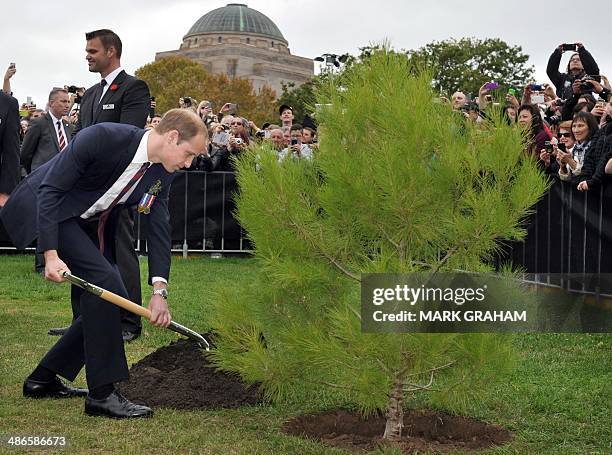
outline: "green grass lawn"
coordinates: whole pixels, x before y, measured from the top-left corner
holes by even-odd
[[[318,443],[284,435],[278,430],[283,422],[293,416],[328,408],[331,404],[323,400],[319,403],[271,405],[219,411],[178,411],[157,409],[154,419],[123,421],[86,417],[83,412],[83,400],[32,400],[21,397],[21,383],[56,339],[45,334],[48,328],[66,325],[70,322],[69,286],[48,283],[33,272],[33,256],[4,256],[0,257],[0,436],[65,436],[68,443],[67,453],[176,453],[221,454],[339,454],[348,452],[328,448]],[[612,336],[583,334],[541,334],[517,336],[516,342],[521,361],[508,382],[490,385],[477,418],[503,425],[516,433],[516,439],[510,445],[481,453],[494,454],[612,454],[612,373]],[[173,261],[170,306],[174,320],[200,332],[208,330],[211,291],[216,285],[236,286],[240,281],[254,276],[256,263],[248,259],[212,259],[196,257],[185,260],[176,257]],[[145,323],[142,337],[125,348],[131,364],[178,337],[172,332],[155,328]],[[75,382],[79,386],[86,385],[82,373]],[[0,447],[0,453],[15,453],[5,447]],[[146,261],[142,261],[143,275],[146,278]]]

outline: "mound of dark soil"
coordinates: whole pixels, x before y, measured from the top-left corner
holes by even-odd
[[[513,435],[509,430],[477,420],[431,411],[413,411],[404,415],[404,425],[401,442],[397,446],[405,453],[423,452],[430,453],[443,453],[458,450],[476,450],[506,443],[512,440]],[[354,413],[340,410],[321,414],[302,416],[285,423],[282,431],[292,435],[316,439],[331,446],[357,451],[375,450],[381,443],[385,427],[385,418],[375,416],[365,419]]]
[[[132,366],[129,381],[119,384],[120,391],[133,402],[154,407],[163,407],[177,409],[207,409],[234,408],[262,403],[262,398],[256,386],[247,387],[238,376],[216,370],[196,343],[185,340],[180,340],[154,352]]]

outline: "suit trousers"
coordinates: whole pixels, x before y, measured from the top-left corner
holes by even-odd
[[[119,308],[95,295],[84,291],[80,296],[80,314],[72,323],[66,332],[42,359],[40,365],[71,381],[75,379],[81,369],[85,366],[88,387],[91,389],[127,379],[129,375],[122,336],[121,322]],[[88,281],[126,298],[128,294],[116,265],[112,260],[112,246],[104,255],[99,251],[96,230],[97,223],[73,218],[60,223],[58,231],[58,254],[74,274]]]
[[[105,237],[112,239],[105,242],[108,246],[110,241],[114,243],[114,261],[117,265],[120,274],[129,296],[129,300],[142,306],[142,299],[140,277],[140,267],[138,258],[134,246],[134,230],[136,211],[135,207],[126,207],[120,209],[117,215],[118,218],[111,236],[106,235]],[[141,317],[123,309],[120,309],[122,329],[132,332],[141,333]],[[79,304],[81,296],[85,291],[77,287],[73,286],[71,292],[71,299],[73,315],[73,320],[76,320],[80,314]]]

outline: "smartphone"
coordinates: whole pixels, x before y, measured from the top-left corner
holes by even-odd
[[[32,98],[31,96],[27,96],[27,103],[28,105],[32,104]]]
[[[235,113],[237,110],[237,104],[235,103],[229,103],[229,108],[230,112]]]
[[[565,143],[559,142],[557,145],[557,147],[560,151],[565,152],[566,152],[566,147]]]
[[[229,142],[230,135],[226,132],[218,132],[220,133],[215,133],[212,138],[212,142],[215,144],[220,145],[227,145]]]
[[[574,43],[564,43],[562,46],[562,50],[565,51],[576,51],[577,49],[577,45]]]
[[[290,144],[291,142],[292,147],[293,146],[298,144],[298,139],[292,138]]]
[[[17,65],[13,62],[11,62],[9,66],[10,69],[14,69],[16,66]]]
[[[495,82],[491,82],[486,84],[485,83],[485,88],[489,90],[494,90],[498,88],[499,88],[499,84]]]
[[[531,104],[542,104],[545,102],[543,93],[538,95],[531,95]]]

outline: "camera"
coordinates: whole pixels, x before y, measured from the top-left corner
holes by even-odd
[[[255,133],[256,138],[257,137],[260,138],[264,138],[265,136],[265,131],[263,130],[261,130]]]
[[[536,91],[541,91],[545,89],[545,87],[543,85],[539,84],[531,84],[530,86],[531,90]]]
[[[553,146],[551,142],[552,141],[546,141],[545,144],[545,149],[547,153],[552,154],[553,152]]]
[[[184,105],[188,107],[192,105],[192,99],[190,97],[186,96],[185,96],[181,98],[183,102]]]
[[[560,123],[561,121],[561,116],[559,115],[553,115],[555,116],[545,117],[544,116],[544,120],[550,125],[555,125]]]
[[[559,98],[558,97],[555,101],[555,105],[557,106],[561,106],[565,105],[566,101],[566,100]]]
[[[239,138],[235,138],[234,141],[236,145],[240,145],[243,144],[243,140],[242,139],[238,137]]]
[[[580,89],[588,91],[592,91],[594,88],[593,84],[588,81],[592,81],[596,79],[588,75],[579,80],[581,81],[580,85]]]
[[[574,43],[564,43],[562,46],[562,50],[565,51],[576,51],[577,49],[577,45]]]
[[[66,87],[68,88],[67,89],[68,93],[76,94],[79,88],[77,86],[71,85]]]

